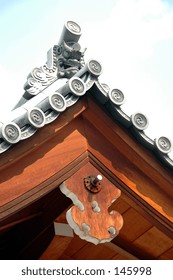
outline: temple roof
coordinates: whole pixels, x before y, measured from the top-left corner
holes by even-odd
[[[79,25],[69,20],[64,26],[59,42],[50,49],[47,54],[47,62],[41,67],[34,68],[27,77],[27,81],[24,86],[25,91],[22,97],[12,111],[0,121],[0,153],[3,153],[15,144],[33,136],[38,130],[52,122],[60,116],[65,111],[75,104],[81,98],[85,95],[91,94],[96,101],[111,118],[125,128],[141,145],[145,147],[166,167],[173,170],[173,159],[170,158],[169,154],[172,148],[172,143],[167,137],[163,136],[152,140],[145,132],[149,124],[148,119],[145,115],[139,112],[135,113],[130,116],[122,109],[125,98],[123,92],[117,88],[110,90],[108,85],[101,83],[99,77],[102,72],[102,67],[101,63],[94,59],[84,62],[84,50],[82,53],[78,41],[82,32]]]

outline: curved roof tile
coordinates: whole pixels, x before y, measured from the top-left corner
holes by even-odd
[[[69,107],[74,105],[82,96],[90,92],[93,96],[106,110],[112,118],[123,126],[126,127],[136,140],[152,152],[157,158],[166,167],[173,170],[173,160],[169,156],[172,146],[171,140],[164,136],[162,136],[156,139],[152,139],[145,134],[145,130],[149,124],[147,117],[139,112],[135,113],[130,116],[123,111],[121,107],[125,101],[125,97],[122,91],[118,89],[110,90],[109,86],[100,83],[98,79],[102,72],[102,66],[97,60],[92,59],[85,63],[84,56],[85,49],[82,53],[78,41],[82,32],[79,25],[69,20],[64,26],[59,44],[50,49],[47,55],[47,60],[46,64],[39,68],[34,68],[27,77],[27,81],[24,86],[25,93],[14,108],[10,113],[7,119],[0,121],[0,153],[3,153],[18,142],[28,138],[35,134],[37,130],[53,121]],[[59,83],[62,78],[66,78],[63,85]]]

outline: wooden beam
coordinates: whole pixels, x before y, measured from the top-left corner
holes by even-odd
[[[35,218],[36,217],[38,217],[42,215],[44,213],[42,212],[37,212],[37,213],[23,217],[23,218],[15,220],[12,222],[10,222],[4,225],[0,226],[0,232],[4,232],[2,231],[7,230],[19,224]]]
[[[117,253],[121,255],[130,260],[139,260],[139,258],[134,255],[130,253],[126,250],[115,244],[111,242],[107,242],[109,243],[105,243],[104,246],[109,248],[113,250]]]

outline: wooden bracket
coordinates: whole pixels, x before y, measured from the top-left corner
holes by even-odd
[[[61,191],[68,197],[72,200],[74,205],[67,211],[66,216],[68,223],[72,227],[74,231],[79,237],[95,244],[103,243],[111,241],[119,232],[123,225],[123,220],[121,215],[116,211],[111,211],[110,213],[108,209],[114,201],[121,195],[121,191],[117,188],[107,179],[99,175],[98,177],[99,171],[89,163],[88,163],[78,171],[71,177],[64,182],[60,186]]]

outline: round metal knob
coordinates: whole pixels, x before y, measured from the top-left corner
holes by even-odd
[[[102,176],[100,175],[96,175],[98,176],[89,176],[84,178],[84,185],[87,189],[88,190],[93,193],[98,193],[101,189],[101,185],[100,181],[102,180]]]

